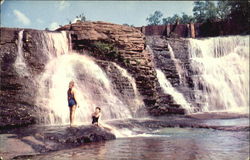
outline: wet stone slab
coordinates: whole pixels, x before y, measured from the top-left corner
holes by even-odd
[[[59,126],[33,126],[31,127],[14,129],[10,130],[0,130],[0,139],[1,143],[0,148],[0,155],[5,159],[9,159],[14,157],[12,156],[21,155],[42,153],[53,151],[70,148],[75,147],[91,142],[97,142],[116,139],[115,135],[101,128],[93,126],[79,126],[75,127]]]

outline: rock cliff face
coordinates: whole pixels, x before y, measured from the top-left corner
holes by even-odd
[[[145,37],[138,29],[126,26],[103,22],[79,22],[61,27],[56,31],[66,31],[69,40],[71,45],[70,48],[80,54],[86,54],[95,58],[96,63],[104,70],[111,81],[114,89],[117,90],[117,96],[127,100],[125,103],[130,106],[133,106],[134,102],[128,100],[138,95],[134,91],[134,87],[129,77],[123,76],[117,65],[126,69],[128,73],[132,77],[147,111],[152,115],[160,115],[172,113],[178,113],[183,114],[184,110],[174,101],[172,96],[163,92],[158,81],[155,68],[161,69],[167,77],[173,87],[174,87],[185,96],[188,102],[192,103],[194,95],[192,91],[193,83],[190,78],[193,73],[190,68],[187,50],[187,41],[183,39],[166,39],[166,37],[156,36],[149,36]],[[49,56],[46,49],[46,37],[44,33],[48,33],[48,31],[41,31],[29,29],[23,29],[23,34],[20,36],[21,29],[0,28],[1,38],[0,44],[1,80],[0,86],[1,90],[0,95],[1,99],[0,104],[0,127],[5,127],[22,126],[36,123],[38,115],[43,109],[36,106],[35,100],[38,93],[38,83],[35,79],[44,72]],[[16,65],[22,65],[17,63],[21,53],[26,66],[21,70],[17,70]],[[179,68],[184,68],[185,72],[180,71]],[[199,104],[193,104],[195,107]],[[179,67],[175,65],[178,63]]]
[[[167,38],[163,36],[146,36],[147,44],[152,48],[156,67],[157,68],[161,69],[161,70],[174,88],[181,92],[187,101],[188,102],[198,109],[199,105],[194,103],[194,95],[193,88],[194,86],[193,81],[191,78],[194,73],[193,72],[190,65],[190,59],[188,51],[188,39],[183,39]],[[160,89],[159,93],[160,97],[161,106],[166,106],[170,110],[177,109],[173,112],[178,112],[179,105],[174,102],[172,96],[165,93]]]
[[[144,35],[137,29],[125,26],[102,22],[86,22],[84,23],[77,23],[63,27],[58,30],[67,32],[72,45],[72,49],[81,54],[87,54],[94,57],[99,65],[106,71],[114,84],[114,88],[120,91],[121,96],[135,96],[131,85],[124,77],[120,77],[119,73],[112,63],[113,62],[126,69],[130,75],[134,78],[138,91],[141,95],[144,102],[149,112],[153,114],[152,109],[158,109],[157,80],[153,62],[152,56],[149,50],[146,46]],[[44,72],[47,63],[49,58],[46,48],[46,38],[43,33],[48,32],[28,29],[0,28],[1,37],[0,46],[1,77],[0,90],[0,95],[1,99],[0,104],[0,127],[13,127],[30,125],[37,122],[38,113],[41,113],[42,108],[38,108],[35,104],[36,97],[38,93],[38,83],[35,79]],[[25,63],[21,70],[17,70],[16,65],[23,65],[18,62],[21,53],[22,58]],[[23,30],[22,37],[18,34]],[[112,71],[107,71],[111,69]]]
[[[41,41],[36,41],[36,39],[41,39],[40,34],[38,34],[42,31],[32,30],[24,30],[22,39],[19,42],[19,35],[20,29],[0,28],[1,41],[0,42],[0,62],[1,66],[0,75],[1,76],[0,83],[0,109],[0,127],[22,126],[35,123],[35,118],[37,115],[35,109],[35,99],[37,90],[36,83],[33,78],[42,71],[47,60],[41,48]],[[18,46],[20,42],[24,42],[23,45],[23,57],[25,61],[27,66],[20,71],[16,69],[17,62],[18,52]],[[28,40],[30,36],[32,36],[32,40]]]
[[[145,38],[143,34],[138,30],[134,28],[122,25],[116,25],[111,23],[101,22],[85,22],[83,23],[79,22],[74,24],[64,26],[58,29],[58,31],[69,31],[72,43],[72,49],[77,51],[81,53],[87,53],[92,56],[98,59],[111,61],[115,62],[128,70],[128,71],[135,79],[139,92],[143,96],[143,100],[145,104],[148,108],[152,108],[157,107],[157,101],[158,97],[156,89],[156,85],[157,81],[156,74],[154,67],[152,56],[147,47],[146,48]]]

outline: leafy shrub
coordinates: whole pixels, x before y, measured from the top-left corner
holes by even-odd
[[[124,60],[124,59],[119,52],[119,49],[113,44],[105,42],[99,41],[97,41],[93,43],[94,46],[98,51],[103,53],[103,55],[104,53],[106,57],[113,60],[117,60],[121,62],[125,61]]]

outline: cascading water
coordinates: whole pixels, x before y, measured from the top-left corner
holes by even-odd
[[[19,30],[18,37],[18,48],[17,57],[15,63],[15,68],[19,75],[24,76],[28,76],[29,74],[28,70],[27,69],[26,64],[24,60],[23,53],[23,31],[25,30],[21,30],[20,32]]]
[[[44,51],[49,57],[51,59],[55,57],[57,57],[63,54],[68,54],[68,53],[70,50],[69,46],[72,46],[69,44],[71,44],[67,38],[67,33],[62,31],[63,32],[53,32],[43,33],[42,36],[43,47]]]
[[[182,94],[175,89],[167,79],[164,74],[160,69],[156,69],[157,75],[157,77],[159,81],[161,88],[163,88],[164,92],[167,94],[171,95],[176,103],[180,105],[185,109],[187,113],[192,113],[194,110],[194,108],[187,102]]]
[[[113,63],[113,64],[121,74],[124,78],[125,77],[132,86],[133,90],[134,97],[132,99],[128,96],[127,98],[130,103],[130,105],[129,103],[131,109],[134,113],[135,116],[136,112],[137,111],[143,107],[144,107],[144,101],[143,103],[142,98],[140,94],[137,89],[136,82],[135,84],[135,80],[127,71],[127,70],[121,67],[115,63]]]
[[[231,36],[227,37],[223,37],[202,39],[190,39],[189,50],[190,55],[191,59],[191,65],[193,70],[196,74],[192,78],[195,85],[196,97],[196,101],[199,101],[199,97],[201,97],[203,105],[201,109],[204,111],[221,111],[232,112],[249,113],[249,36]]]
[[[46,108],[46,115],[43,117],[46,124],[64,124],[69,122],[69,112],[67,100],[67,94],[68,84],[72,79],[75,83],[77,92],[75,92],[80,106],[76,111],[76,121],[81,123],[86,122],[90,122],[91,118],[91,114],[97,106],[101,107],[103,115],[101,119],[131,118],[132,114],[130,110],[114,93],[111,83],[103,70],[95,63],[93,59],[87,56],[73,53],[68,50],[68,41],[65,33],[44,33],[45,40],[45,44],[44,48],[49,54],[50,59],[43,74],[38,79],[40,86],[39,96],[37,98],[37,105],[41,108]]]
[[[175,55],[171,46],[168,44],[168,47],[170,54],[171,59],[174,61],[174,64],[176,68],[176,70],[180,79],[180,83],[182,84],[186,84],[183,82],[185,82],[184,77],[184,73],[185,73],[180,63],[180,60],[175,58]]]

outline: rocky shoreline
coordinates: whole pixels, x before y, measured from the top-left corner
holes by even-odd
[[[112,133],[108,131],[98,127],[87,125],[83,125],[74,127],[64,126],[38,126],[34,125],[34,126],[19,128],[3,130],[0,131],[1,142],[2,141],[4,145],[0,147],[0,154],[6,159],[10,159],[16,157],[15,159],[29,158],[28,154],[29,155],[46,154],[46,153],[60,150],[73,148],[95,142],[99,142],[116,139],[116,136]],[[248,115],[235,115],[237,114],[227,115],[223,113],[209,119],[209,115],[205,114],[201,114],[185,116],[183,115],[163,116],[155,118],[156,117],[147,118],[107,121],[106,123],[116,128],[117,131],[122,132],[123,129],[129,129],[133,134],[129,136],[144,134],[152,135],[156,131],[163,128],[186,128],[209,129],[219,130],[227,132],[227,131],[240,132],[249,132],[250,130],[249,124],[232,124],[228,125],[227,123],[223,124],[221,121],[231,119],[249,119]],[[217,124],[216,120],[221,122]]]
[[[38,154],[50,152],[65,149],[71,148],[86,144],[92,142],[98,142],[115,139],[116,137],[114,134],[99,127],[87,125],[83,126],[78,126],[74,127],[64,126],[34,126],[19,128],[4,130],[0,130],[1,143],[4,144],[0,149],[0,154],[6,159],[12,158],[17,155],[30,154]]]
[[[158,117],[157,119],[153,118],[142,120],[135,119],[131,119],[126,121],[121,121],[111,122],[112,125],[120,129],[127,128],[133,129],[136,128],[141,128],[145,129],[145,127],[148,131],[148,133],[152,132],[154,130],[164,128],[196,128],[211,129],[227,131],[250,131],[249,123],[241,125],[242,124],[235,125],[219,124],[214,122],[210,122],[210,120],[214,120],[214,119],[213,118],[207,119],[205,114],[202,116],[198,116],[199,118],[196,118],[196,116],[184,116],[180,115],[164,116]],[[246,115],[235,115],[231,117],[233,118],[226,117],[224,120],[242,118],[248,119],[250,118]],[[224,119],[219,116],[218,115],[218,119],[215,119],[216,120],[222,120]]]

